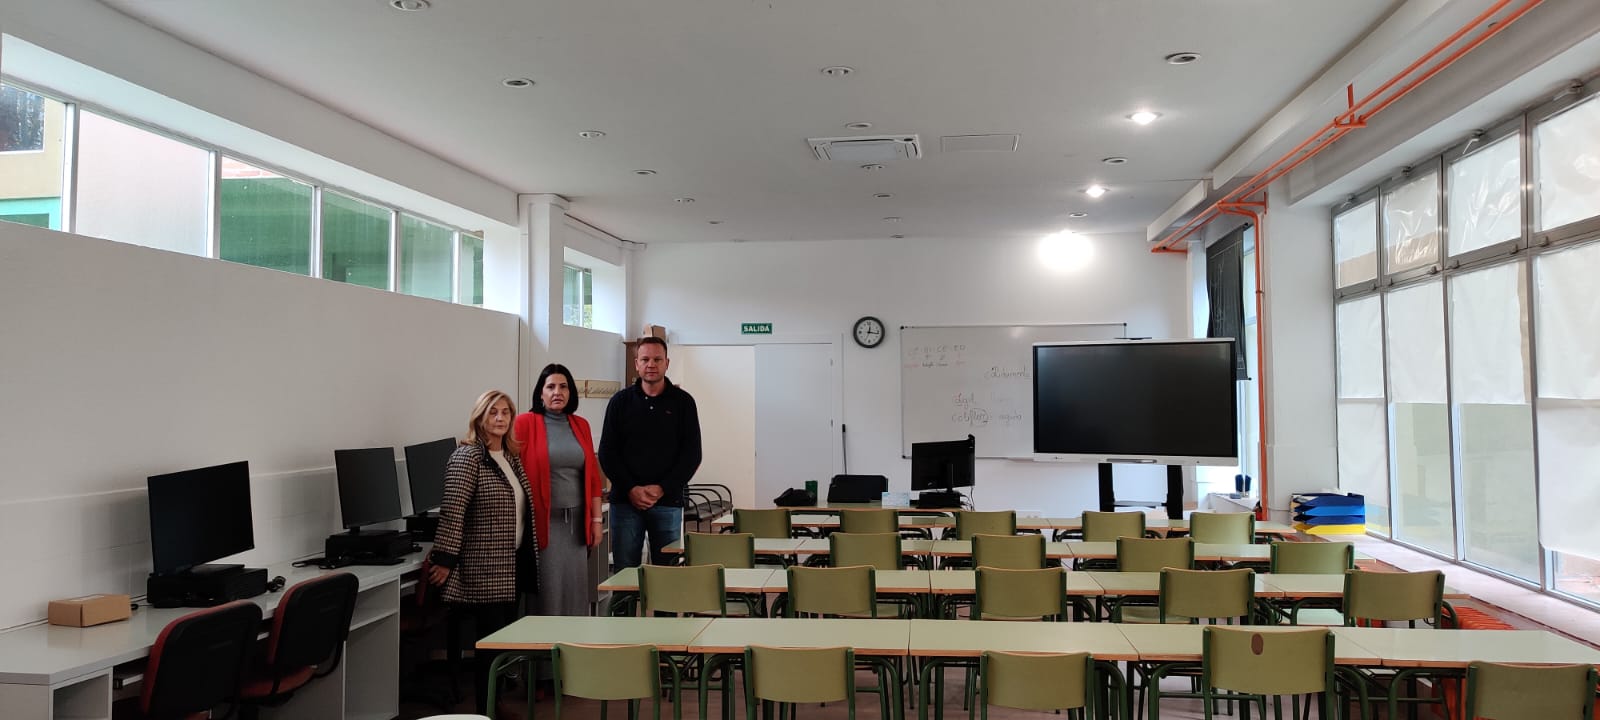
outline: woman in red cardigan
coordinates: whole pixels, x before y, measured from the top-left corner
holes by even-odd
[[[531,411],[516,417],[512,434],[521,447],[521,460],[532,490],[540,562],[538,568],[540,591],[536,600],[538,613],[548,615],[580,616],[589,614],[590,591],[588,551],[598,542],[601,530],[601,479],[590,426],[585,419],[574,414],[578,405],[572,373],[562,364],[548,364],[540,373]]]

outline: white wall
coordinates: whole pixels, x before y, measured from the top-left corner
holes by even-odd
[[[513,389],[517,381],[518,320],[516,316],[141,247],[0,222],[0,460],[0,546],[12,549],[0,566],[7,590],[0,597],[0,628],[43,618],[46,599],[98,592],[142,594],[149,561],[146,476],[237,460],[250,461],[257,550],[243,556],[254,565],[319,552],[322,539],[337,527],[331,453],[335,448],[409,444],[462,433],[474,398],[486,388]]]
[[[900,457],[899,332],[900,325],[1128,322],[1130,334],[1177,338],[1188,335],[1185,264],[1181,256],[1150,254],[1140,234],[1094,236],[1095,259],[1077,274],[1052,271],[1038,261],[1036,242],[1029,240],[886,240],[826,242],[655,244],[635,255],[633,318],[666,326],[675,344],[738,342],[740,322],[772,322],[778,337],[847,334],[857,317],[875,314],[891,328],[885,345],[868,351],[843,338],[843,420],[849,427],[849,471],[889,475],[892,488],[908,489],[909,461]],[[979,507],[1006,507],[1069,515],[1097,505],[1095,466],[980,460],[975,495]],[[1158,468],[1118,467],[1121,497],[1164,498],[1164,472]],[[712,437],[707,437],[707,453],[717,452]]]
[[[756,356],[752,346],[680,345],[670,348],[669,375],[695,398],[700,418],[704,446],[715,451],[705,453],[703,462],[695,477],[696,482],[722,484],[729,488],[737,507],[769,507],[772,497],[758,498],[755,493],[756,400],[755,395]]]

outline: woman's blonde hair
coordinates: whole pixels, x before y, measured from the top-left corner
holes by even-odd
[[[491,390],[480,395],[475,404],[469,420],[466,436],[460,443],[464,445],[486,444],[486,433],[482,430],[484,422],[491,408],[502,399],[507,403],[513,420],[517,413],[514,401],[509,395],[497,390]],[[509,453],[520,453],[520,446],[509,426],[502,440],[505,451]]]

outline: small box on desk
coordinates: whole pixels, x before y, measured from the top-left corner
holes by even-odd
[[[48,622],[52,625],[72,627],[89,627],[128,619],[131,615],[130,601],[129,595],[107,594],[99,594],[66,599],[53,600],[48,603]]]

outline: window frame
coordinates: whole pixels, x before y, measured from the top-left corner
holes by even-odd
[[[1489,263],[1528,248],[1532,218],[1530,203],[1533,195],[1532,184],[1526,174],[1530,166],[1531,141],[1525,116],[1520,115],[1485,131],[1478,131],[1467,139],[1442,152],[1443,170],[1441,188],[1442,212],[1448,212],[1451,189],[1451,171],[1453,164],[1473,155],[1477,152],[1510,136],[1520,133],[1519,148],[1520,170],[1523,174],[1520,185],[1520,231],[1517,237],[1455,255],[1449,255],[1449,242],[1452,229],[1448,227],[1448,216],[1441,216],[1443,267],[1447,270]]]
[[[1436,154],[1407,166],[1383,179],[1376,188],[1378,195],[1378,217],[1379,283],[1386,290],[1398,289],[1419,279],[1438,275],[1442,270],[1445,256],[1446,210],[1444,199],[1444,168],[1441,154]],[[1433,262],[1412,268],[1396,271],[1389,268],[1389,248],[1387,243],[1389,194],[1404,186],[1427,177],[1430,173],[1436,176],[1438,191],[1435,198],[1435,210],[1438,228],[1434,242],[1435,253]]]
[[[1591,100],[1600,103],[1600,80],[1592,80],[1586,84],[1575,83],[1569,87],[1567,92],[1524,113],[1528,126],[1528,150],[1525,183],[1530,202],[1529,229],[1531,247],[1548,248],[1566,244],[1583,242],[1600,232],[1600,215],[1542,231],[1536,230],[1542,208],[1538,207],[1538,195],[1536,181],[1539,171],[1536,152],[1533,143],[1533,134],[1539,125],[1575,107]]]
[[[1336,222],[1340,215],[1370,201],[1373,202],[1375,215],[1373,245],[1377,270],[1374,278],[1342,287],[1338,285],[1338,263],[1336,258],[1331,269],[1335,293],[1335,302],[1378,291],[1383,280],[1383,257],[1384,253],[1382,233],[1380,187],[1374,186],[1360,193],[1352,195],[1342,203],[1334,207],[1329,220],[1330,243],[1332,244],[1333,257],[1337,258],[1338,247],[1337,243]]]

